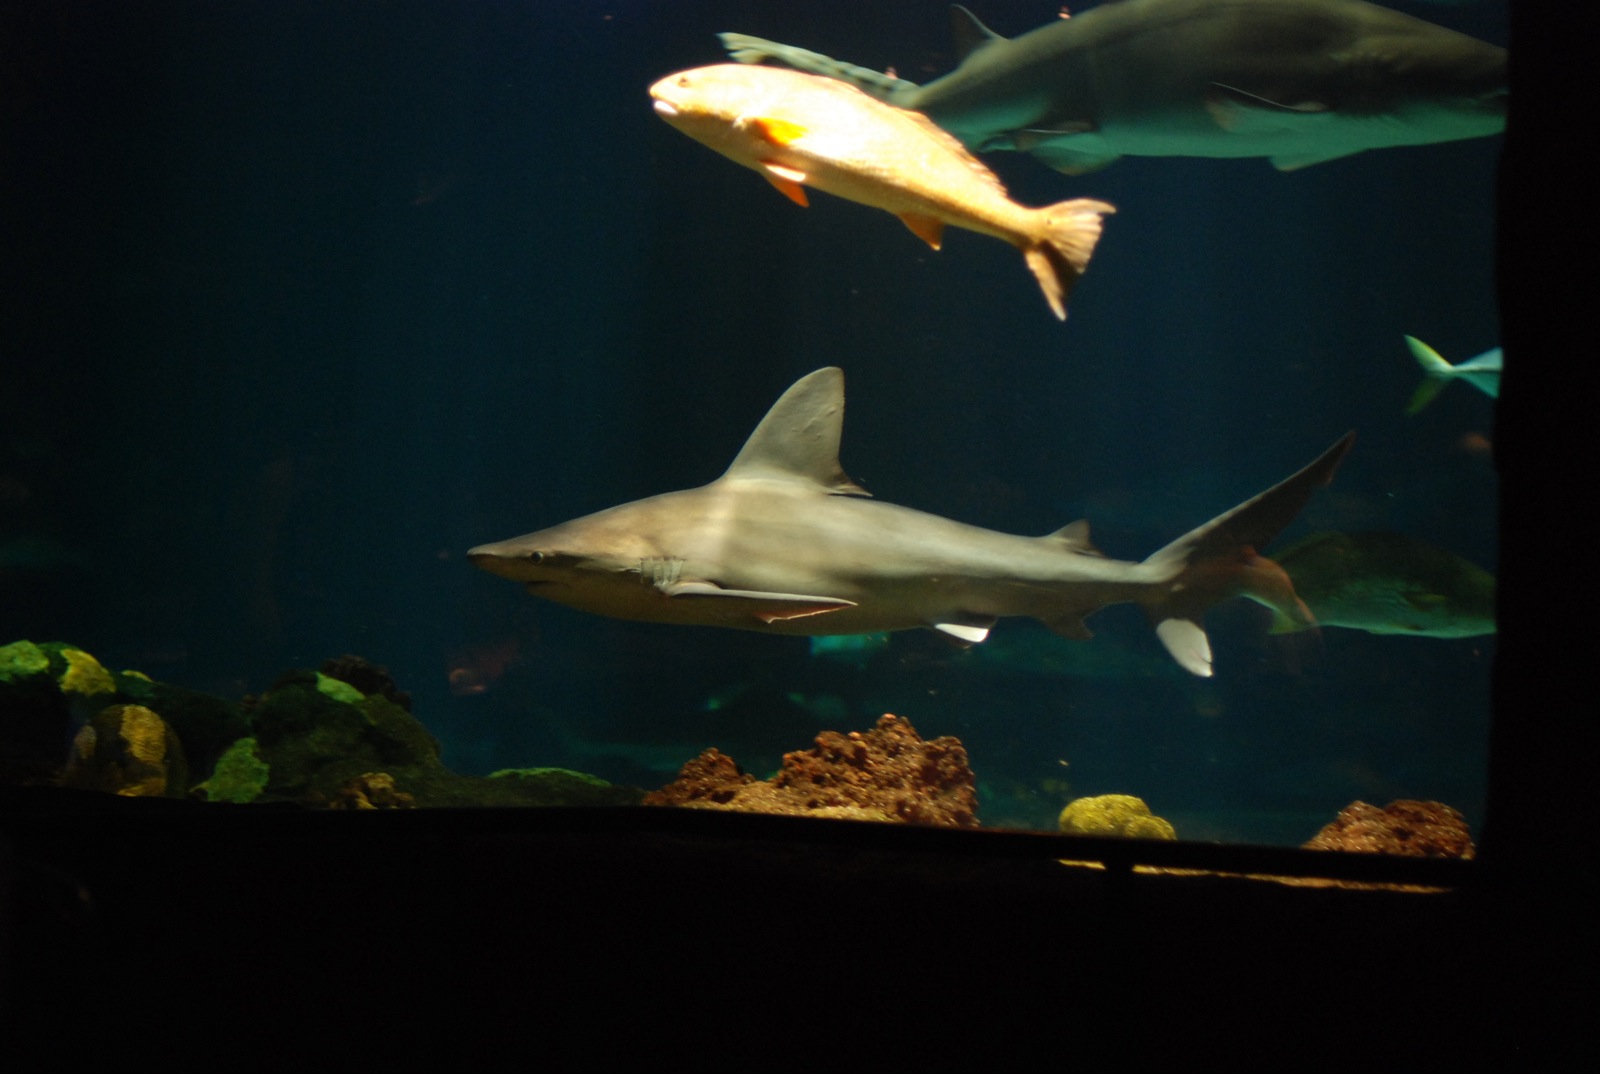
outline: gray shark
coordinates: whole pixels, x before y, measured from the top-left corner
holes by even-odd
[[[963,644],[981,642],[1001,616],[1032,616],[1067,638],[1090,638],[1084,618],[1108,604],[1133,601],[1145,607],[1167,649],[1184,669],[1209,677],[1213,659],[1200,619],[1208,607],[1231,596],[1248,596],[1301,625],[1313,622],[1282,569],[1257,552],[1294,518],[1312,492],[1329,481],[1354,437],[1348,434],[1301,471],[1135,563],[1107,558],[1090,544],[1087,522],[1078,521],[1044,537],[1014,536],[874,500],[842,471],[838,458],[844,407],[843,373],[831,366],[802,377],[779,398],[721,477],[707,485],[630,502],[523,536],[473,548],[466,554],[477,567],[525,584],[531,594],[582,610],[628,620],[717,626],[789,635],[844,635],[929,627]]]
[[[962,60],[957,69],[923,86],[797,48],[739,34],[719,35],[733,58],[745,63],[771,63],[843,79],[892,104],[925,114],[973,150],[1020,150],[1069,175],[1093,171],[1125,156],[1267,157],[1278,169],[1289,170],[1374,148],[1432,143],[1494,134],[1504,129],[1507,93],[1505,49],[1362,0],[1113,0],[1010,39],[994,34],[962,6],[951,9]]]

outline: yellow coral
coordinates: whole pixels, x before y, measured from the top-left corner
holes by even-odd
[[[1058,823],[1062,832],[1071,834],[1171,840],[1177,838],[1172,825],[1162,818],[1152,815],[1146,803],[1137,796],[1110,794],[1077,799],[1067,805],[1061,812]]]
[[[126,744],[129,755],[136,760],[147,764],[158,765],[165,761],[167,750],[167,731],[165,723],[158,714],[146,707],[138,705],[126,705],[121,708],[120,736]]]
[[[87,698],[99,694],[115,693],[116,687],[111,674],[89,653],[77,649],[62,649],[62,654],[69,666],[58,682],[65,693],[77,694]]]

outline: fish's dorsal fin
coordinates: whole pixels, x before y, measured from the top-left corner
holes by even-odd
[[[833,495],[871,496],[844,473],[838,459],[844,408],[844,383],[842,369],[827,366],[809,374],[793,384],[767,412],[721,479],[778,479],[806,481]]]
[[[978,50],[995,42],[1004,41],[1005,38],[986,27],[972,12],[962,5],[956,4],[951,7],[951,28],[958,56],[963,60]]]

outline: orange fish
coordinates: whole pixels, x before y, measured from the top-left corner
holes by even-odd
[[[657,112],[671,125],[733,160],[755,170],[796,203],[807,206],[806,185],[894,214],[934,249],[940,248],[946,225],[997,237],[1020,249],[1057,319],[1065,319],[1067,297],[1085,269],[1101,233],[1102,215],[1116,211],[1109,203],[1090,199],[1076,199],[1037,209],[1013,202],[998,178],[956,139],[921,114],[888,105],[847,84],[829,78],[774,67],[726,64],[692,69],[663,78],[649,89]]]

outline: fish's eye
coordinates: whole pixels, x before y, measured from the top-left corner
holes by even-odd
[[[681,88],[687,88],[689,85],[690,79],[686,76],[680,76],[675,83]]]
[[[546,553],[539,551],[529,553],[528,558],[531,563],[536,564],[540,564],[546,559]]]

